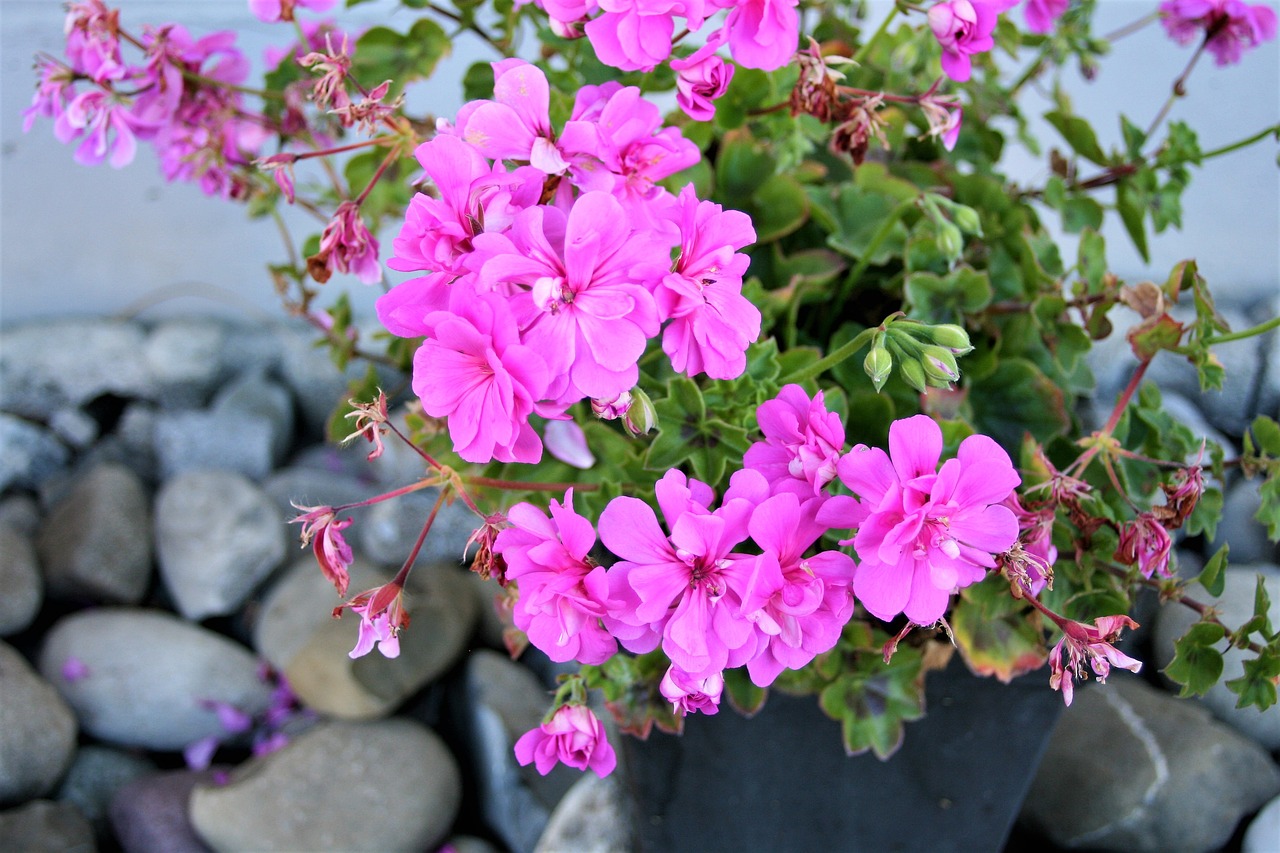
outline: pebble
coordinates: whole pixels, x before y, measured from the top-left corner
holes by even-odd
[[[80,406],[102,395],[154,398],[155,386],[143,355],[146,337],[143,327],[135,323],[100,319],[72,319],[14,327],[5,331],[5,345],[0,352],[0,410],[45,421],[55,412],[67,406]]]
[[[285,519],[291,519],[299,514],[298,506],[336,506],[358,502],[376,494],[376,490],[367,483],[347,474],[331,472],[309,467],[290,466],[276,471],[263,481],[262,486],[265,493],[273,500]],[[360,510],[352,510],[349,515],[355,516]],[[343,513],[342,517],[347,517],[348,513]]]
[[[1138,677],[1114,670],[1106,684],[1078,690],[1072,707],[1061,717],[1023,807],[1022,820],[1061,848],[1158,853],[1217,850],[1230,839],[1239,821],[1280,791],[1280,771],[1260,746],[1213,720],[1206,710],[1150,687]]]
[[[0,642],[0,805],[14,804],[52,791],[72,760],[75,750],[77,728],[75,716],[53,687],[33,671],[24,658],[8,644]]]
[[[1276,797],[1265,806],[1250,823],[1241,843],[1241,853],[1274,853],[1280,849],[1280,797]]]
[[[592,773],[584,773],[563,798],[552,814],[533,853],[561,853],[568,850],[577,853],[629,853],[633,849],[629,829],[629,809],[621,784],[616,776],[601,778]]]
[[[20,807],[0,812],[0,849],[17,853],[94,853],[97,849],[92,828],[88,821],[74,805],[43,800],[33,800]]]
[[[226,786],[197,785],[191,796],[189,814],[197,833],[214,851],[376,851],[380,853],[429,851],[448,834],[461,804],[461,777],[455,760],[439,737],[428,728],[404,719],[359,723],[323,723],[300,735],[282,750],[250,761],[233,771]]]
[[[35,490],[40,488],[48,479],[62,470],[69,458],[69,451],[51,432],[35,424],[4,412],[0,412],[0,492],[13,486]]]
[[[209,849],[195,832],[188,817],[188,805],[192,791],[197,784],[213,782],[227,773],[227,768],[218,767],[202,771],[181,770],[150,774],[136,779],[120,788],[112,799],[108,809],[111,825],[124,853],[208,853]]]
[[[532,672],[499,653],[480,648],[469,656],[459,705],[464,709],[469,758],[478,790],[479,809],[484,820],[509,847],[521,853],[533,851],[546,828],[553,810],[581,775],[578,771],[558,765],[546,777],[539,775],[533,765],[522,767],[513,762],[513,747],[517,738],[540,724],[549,707],[552,695]]]
[[[185,473],[167,481],[156,498],[155,536],[161,574],[180,614],[195,621],[209,616],[229,614],[241,605],[257,585],[285,560],[288,534],[281,512],[261,489],[241,475],[228,471],[204,470]]]
[[[1261,562],[1269,562],[1280,559],[1280,546],[1268,540],[1266,528],[1255,517],[1261,505],[1260,489],[1263,482],[1261,478],[1239,480],[1228,490],[1224,501],[1223,516],[1216,530],[1214,540],[1209,546],[1209,553],[1215,553],[1223,544],[1230,543],[1229,561],[1238,564]]]
[[[1270,750],[1280,750],[1280,713],[1274,708],[1264,712],[1254,707],[1236,709],[1238,698],[1224,683],[1243,674],[1243,661],[1255,655],[1233,647],[1224,653],[1224,669],[1221,679],[1201,700],[1217,717]],[[1252,617],[1257,575],[1263,575],[1271,601],[1269,616],[1273,625],[1280,625],[1280,566],[1257,564],[1253,565],[1229,565],[1225,573],[1223,594],[1215,605],[1220,611],[1219,618],[1227,625],[1233,628],[1243,624]],[[1197,613],[1174,601],[1161,607],[1155,626],[1153,646],[1155,662],[1161,670],[1172,661],[1175,651],[1174,644],[1198,619]],[[1197,583],[1187,591],[1191,598],[1206,602],[1212,600]]]
[[[211,408],[213,414],[228,421],[244,425],[253,424],[258,425],[265,424],[268,437],[270,454],[268,472],[278,466],[284,459],[292,443],[294,432],[294,405],[289,391],[281,385],[267,378],[263,371],[255,370],[245,374],[219,392]]]
[[[242,417],[232,412],[199,410],[191,411],[161,412],[156,418],[154,443],[162,479],[169,479],[191,471],[207,469],[221,469],[238,473],[253,480],[262,480],[272,468],[274,437],[272,427],[267,419],[259,417]]]
[[[89,744],[79,748],[71,765],[56,792],[56,799],[76,806],[100,834],[105,834],[108,827],[108,808],[116,791],[133,780],[155,772],[155,765],[144,757],[113,748]]]
[[[40,670],[72,707],[85,731],[109,743],[161,750],[179,750],[202,737],[225,734],[215,713],[201,703],[210,700],[228,703],[251,715],[263,712],[270,702],[270,688],[258,677],[258,662],[247,649],[219,634],[181,620],[163,611],[118,607],[83,611],[60,619],[48,633],[39,661]],[[69,662],[82,670],[77,677],[68,678],[64,670]]]
[[[411,695],[446,672],[463,655],[477,620],[477,607],[464,577],[449,566],[437,572],[422,567],[411,576],[413,587],[404,597],[412,622],[400,635],[401,656],[389,660],[376,651],[354,661],[347,656],[357,638],[358,618],[348,612],[337,621],[329,613],[340,601],[332,585],[324,578],[312,557],[296,562],[269,593],[254,631],[254,644],[261,654],[286,676],[293,690],[308,707],[340,719],[369,719],[387,715]],[[391,577],[359,560],[351,568],[351,594],[386,583]]]
[[[37,615],[44,596],[44,590],[34,545],[28,535],[10,524],[0,521],[0,592],[0,637],[7,637],[25,630]]]
[[[121,465],[105,463],[93,467],[77,476],[61,499],[53,506],[42,524],[37,545],[49,595],[65,598],[85,598],[95,602],[136,604],[145,596],[151,575],[152,557],[149,499],[144,485],[132,471]]]
[[[143,350],[145,366],[155,386],[155,397],[165,409],[195,408],[203,405],[215,389],[223,374],[223,353],[228,351],[226,327],[217,320],[201,318],[181,318],[158,322],[150,331]]]

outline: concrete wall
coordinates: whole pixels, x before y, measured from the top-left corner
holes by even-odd
[[[147,315],[215,310],[223,313],[280,314],[263,265],[283,257],[279,238],[269,223],[248,221],[241,207],[206,198],[192,186],[165,184],[145,146],[132,166],[120,171],[78,166],[44,120],[24,136],[20,114],[33,93],[32,53],[61,51],[63,14],[54,0],[0,0],[0,317],[4,323],[50,314],[145,310]],[[1149,273],[1118,229],[1109,234],[1113,265],[1123,277],[1164,277],[1173,262],[1195,256],[1212,283],[1258,296],[1277,292],[1280,280],[1280,174],[1272,141],[1199,169],[1185,199],[1185,229],[1156,238]],[[1272,41],[1235,68],[1219,69],[1206,59],[1191,79],[1189,96],[1176,106],[1171,116],[1191,120],[1207,150],[1280,120],[1280,51]],[[1096,120],[1105,145],[1118,139],[1117,109],[1143,126],[1154,113],[1192,51],[1172,44],[1156,26],[1120,42],[1097,80],[1087,85],[1070,75],[1078,109]],[[248,14],[244,0],[126,1],[122,12],[126,26],[177,18],[197,34],[232,27],[245,31],[240,43],[251,56],[290,38],[288,28],[259,24]],[[416,108],[451,116],[461,102],[455,80],[471,62],[487,57],[478,42],[462,40],[435,83],[417,88],[413,102]],[[1102,0],[1101,32],[1130,21],[1155,8],[1155,0]],[[407,26],[408,16],[384,1],[352,9],[357,22]],[[1046,173],[1040,163],[1026,156],[1013,160],[1013,174],[1027,185],[1042,182]],[[367,309],[376,293],[351,280],[358,304]],[[1041,141],[1053,145],[1054,133],[1045,127]]]

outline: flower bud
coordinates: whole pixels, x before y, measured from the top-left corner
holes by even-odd
[[[920,393],[924,393],[927,386],[925,371],[919,361],[903,359],[898,362],[899,374],[908,385]]]
[[[936,344],[948,350],[955,355],[964,355],[974,350],[967,332],[963,327],[953,324],[941,324],[931,327],[929,334],[930,339]]]
[[[864,361],[864,371],[871,380],[877,392],[881,390],[888,378],[892,369],[893,363],[892,357],[885,347],[876,345],[869,352]]]
[[[943,221],[937,224],[937,244],[939,249],[948,260],[954,261],[959,259],[963,252],[964,240],[961,231],[953,223]]]
[[[657,413],[651,400],[645,392],[637,387],[631,391],[632,400],[631,405],[623,416],[623,423],[628,432],[634,435],[643,435],[656,428],[658,421]]]
[[[940,387],[948,387],[959,379],[960,375],[955,357],[948,349],[934,345],[928,345],[922,349],[921,362],[928,384]]]
[[[983,234],[980,217],[974,209],[966,205],[953,204],[951,210],[953,221],[963,232],[979,237]]]

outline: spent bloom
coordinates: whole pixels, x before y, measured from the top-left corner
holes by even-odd
[[[584,705],[564,705],[557,709],[548,721],[520,736],[514,747],[515,756],[521,765],[526,766],[533,763],[540,774],[545,776],[559,763],[581,770],[590,769],[602,778],[610,774],[616,766],[616,754],[606,738],[603,726],[592,711]]]
[[[1159,6],[1162,23],[1170,37],[1180,44],[1188,44],[1197,39],[1203,30],[1206,49],[1214,56],[1217,65],[1222,66],[1238,62],[1244,51],[1276,37],[1277,27],[1277,13],[1265,4],[1247,4],[1239,0],[1166,0]]]
[[[353,552],[341,532],[351,525],[353,519],[338,520],[333,509],[327,506],[311,507],[292,504],[304,513],[290,521],[302,525],[300,536],[303,545],[312,544],[317,561],[324,575],[335,586],[339,595],[346,596],[349,581],[349,567],[353,561]]]
[[[380,280],[382,273],[378,260],[379,242],[370,232],[359,213],[359,204],[354,201],[344,201],[339,206],[333,217],[322,231],[318,254],[307,258],[308,271],[317,282],[325,283],[334,271],[355,274],[363,284],[373,284]]]
[[[903,612],[915,624],[930,625],[942,617],[952,592],[981,580],[988,569],[996,567],[995,556],[1009,549],[1018,538],[1018,519],[1003,503],[1021,480],[1005,451],[989,437],[973,434],[960,443],[957,456],[938,466],[943,444],[941,428],[925,415],[895,421],[889,429],[889,452],[859,444],[839,461],[839,477],[859,499],[835,496],[820,511],[818,522],[859,528],[852,541],[860,561],[854,577],[854,594],[870,613],[887,622]]]
[[[1120,531],[1120,539],[1114,557],[1124,563],[1137,565],[1144,577],[1148,578],[1157,573],[1164,577],[1171,577],[1169,565],[1172,543],[1169,533],[1152,512],[1142,512],[1133,520],[1124,524]]]
[[[1087,680],[1090,668],[1100,683],[1105,682],[1113,666],[1137,673],[1141,668],[1141,662],[1122,653],[1113,645],[1124,628],[1136,629],[1139,625],[1126,615],[1100,617],[1092,626],[1068,620],[1063,626],[1064,635],[1050,652],[1050,687],[1061,690],[1065,704],[1069,706],[1073,698],[1074,679]]]

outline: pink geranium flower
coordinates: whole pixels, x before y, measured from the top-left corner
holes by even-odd
[[[302,524],[300,536],[303,545],[312,544],[315,556],[324,576],[333,584],[341,596],[346,596],[349,581],[349,567],[353,561],[353,552],[340,531],[350,526],[352,519],[337,520],[333,509],[327,506],[311,507],[293,504],[294,508],[305,511],[290,522]]]
[[[1100,683],[1105,682],[1113,666],[1137,673],[1141,668],[1141,662],[1122,653],[1113,645],[1124,628],[1137,629],[1138,624],[1125,615],[1099,617],[1092,626],[1068,620],[1063,626],[1064,635],[1051,651],[1049,657],[1051,673],[1050,687],[1061,690],[1065,704],[1069,706],[1073,698],[1074,679],[1087,680],[1090,668]]]
[[[394,581],[361,593],[351,600],[333,610],[333,618],[338,618],[345,607],[360,617],[357,643],[348,656],[353,659],[364,656],[374,649],[375,645],[384,657],[391,659],[399,656],[399,632],[409,624],[409,617],[403,605],[403,589],[400,583]]]
[[[715,0],[715,5],[732,9],[723,25],[734,61],[745,67],[771,71],[788,64],[798,49],[799,27],[798,0]]]
[[[719,45],[713,42],[684,59],[677,59],[670,62],[671,69],[676,72],[677,104],[689,117],[697,121],[709,121],[714,117],[715,111],[714,101],[725,94],[733,77],[735,68],[713,53]]]
[[[571,490],[567,491],[563,505],[552,499],[549,506],[550,518],[529,503],[518,503],[508,513],[509,526],[498,533],[493,549],[507,562],[506,579],[518,581],[520,595],[513,612],[515,624],[528,635],[530,642],[556,662],[576,661],[597,666],[615,654],[618,643],[599,623],[611,606],[605,569],[588,556],[596,537],[590,521],[573,510]]]
[[[1027,0],[1024,11],[1028,31],[1037,34],[1046,34],[1052,31],[1057,21],[1066,11],[1070,4],[1070,0]]]
[[[658,688],[662,696],[673,704],[673,711],[683,714],[698,712],[708,715],[717,714],[724,686],[723,672],[716,672],[702,678],[695,678],[673,665],[666,672]]]
[[[602,778],[610,774],[616,766],[616,754],[606,738],[603,727],[592,711],[584,705],[564,705],[557,709],[550,720],[521,736],[514,746],[515,757],[523,767],[533,763],[540,774],[545,776],[559,763],[581,770],[590,769]]]
[[[969,80],[971,73],[971,56],[991,50],[994,45],[993,33],[1000,13],[1015,4],[1018,0],[945,0],[929,8],[927,15],[929,25],[942,48],[942,68],[950,78],[960,82]]]
[[[1200,37],[1201,31],[1207,36],[1206,49],[1214,56],[1217,65],[1222,66],[1239,62],[1243,52],[1276,37],[1277,17],[1275,11],[1264,4],[1249,5],[1239,0],[1166,0],[1159,6],[1163,24],[1170,37],[1181,44],[1187,44]]]
[[[744,467],[760,471],[769,482],[773,492],[789,492],[804,500],[821,496],[826,485],[836,478],[839,459],[844,447],[845,431],[838,414],[827,411],[821,390],[811,399],[799,385],[792,384],[784,387],[775,398],[760,405],[757,410],[757,420],[766,441],[754,443],[744,456]]]
[[[540,354],[522,343],[507,301],[494,294],[469,294],[459,288],[449,310],[432,313],[425,321],[432,333],[414,356],[413,389],[423,401],[424,410],[429,416],[447,418],[450,436],[459,455],[469,462],[493,461],[535,463],[541,459],[542,444],[528,420],[547,387],[550,375]]]
[[[938,467],[943,442],[940,427],[925,415],[894,421],[889,430],[889,452],[859,444],[838,465],[840,479],[857,495],[860,510],[867,513],[852,541],[860,561],[854,579],[854,592],[860,602],[875,616],[888,622],[902,612],[915,624],[930,625],[942,617],[952,592],[978,581],[996,564],[993,555],[1009,549],[1018,539],[1018,521],[1011,510],[1001,504],[1021,481],[1006,452],[987,436],[973,435],[961,442],[957,456]],[[818,521],[826,523],[826,506]]]
[[[678,204],[681,243],[674,270],[663,278],[656,294],[662,317],[671,319],[663,333],[663,348],[676,370],[692,377],[704,372],[714,379],[733,379],[745,372],[747,347],[759,337],[761,318],[759,310],[741,294],[742,278],[750,262],[747,256],[736,251],[754,242],[756,234],[747,215],[735,210],[724,211],[719,204],[698,200],[691,184],[680,193]]]
[[[305,8],[315,12],[322,13],[329,10],[336,4],[337,0],[248,0],[249,9],[258,19],[265,22],[287,21],[294,21],[294,8]]]

